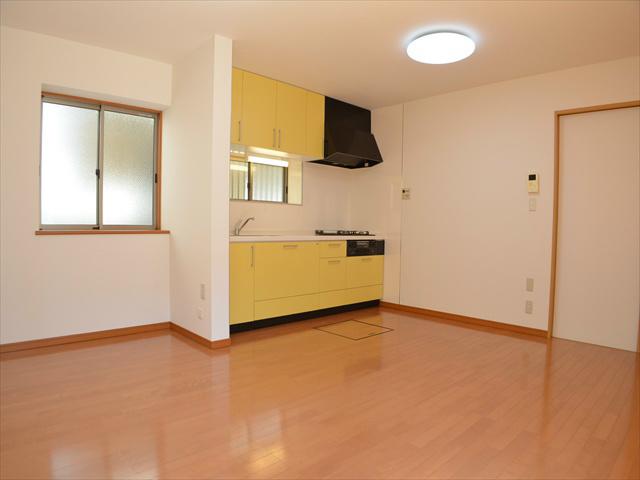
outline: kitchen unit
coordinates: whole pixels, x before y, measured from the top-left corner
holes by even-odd
[[[376,301],[382,298],[384,261],[384,241],[377,239],[337,240],[320,241],[316,238],[298,241],[273,237],[271,241],[261,239],[257,241],[249,237],[232,237],[230,248],[230,322],[234,331],[292,319],[292,315]]]
[[[324,157],[325,100],[324,96],[295,86],[233,67],[232,81],[231,143],[240,146],[263,149],[317,159]]]

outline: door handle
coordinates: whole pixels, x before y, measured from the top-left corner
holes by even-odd
[[[290,245],[283,245],[283,248],[288,249],[294,249],[298,248],[298,245],[292,244],[288,244]]]
[[[251,261],[250,266],[253,267],[254,267],[255,263],[255,252],[254,248],[255,248],[252,244],[251,249]]]
[[[276,145],[276,130],[277,129],[273,128],[273,146],[275,149]]]
[[[238,122],[238,140],[240,143],[241,139],[241,128],[242,124],[240,119]]]
[[[341,260],[330,260],[329,259],[328,264],[337,264],[341,263]]]
[[[281,137],[282,139],[281,129],[278,129],[278,148],[281,148]]]
[[[329,243],[328,246],[331,247],[339,247],[342,245],[339,243]]]
[[[369,257],[365,257],[360,260],[363,262],[371,262],[372,260],[373,259]]]

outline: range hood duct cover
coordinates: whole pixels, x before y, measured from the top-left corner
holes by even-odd
[[[325,158],[312,162],[351,169],[369,167],[380,164],[383,160],[374,137],[371,133],[371,111],[332,98],[325,97]]]

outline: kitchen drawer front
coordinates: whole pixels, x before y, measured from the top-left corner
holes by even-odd
[[[321,258],[319,266],[319,291],[322,292],[337,290],[342,290],[347,288],[347,258]]]
[[[347,287],[351,288],[375,285],[381,285],[383,282],[384,256],[378,255],[376,256],[369,256],[347,257]]]
[[[314,242],[277,242],[272,243],[255,243],[255,301],[311,294],[318,292],[319,268],[318,244]]]
[[[256,301],[254,307],[254,319],[258,320],[316,310],[323,307],[319,307],[319,294],[311,294],[270,300]]]
[[[320,258],[325,258],[346,257],[346,241],[338,241],[328,242],[320,242]]]
[[[383,285],[372,285],[374,286],[369,286],[349,289],[344,292],[344,305],[358,303],[368,301],[381,299],[383,294]]]
[[[336,307],[349,304],[348,290],[335,290],[333,291],[329,291],[318,294],[318,308],[320,309]]]

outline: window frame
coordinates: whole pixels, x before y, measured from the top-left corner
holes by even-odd
[[[277,168],[283,168],[282,196],[282,201],[268,200],[255,200],[253,197],[253,187],[254,183],[253,181],[254,173],[251,165],[255,165],[258,163],[247,160],[248,168],[247,182],[248,188],[248,199],[245,201],[250,201],[263,202],[275,204],[288,204],[288,167],[274,167]]]
[[[230,161],[243,162],[247,163],[247,198],[229,198],[230,201],[255,202],[289,205],[288,200],[288,179],[289,167],[277,167],[283,169],[283,201],[265,200],[257,200],[253,198],[253,169],[250,167],[258,162],[252,162],[247,159],[238,160],[238,158],[234,159],[232,154]],[[270,158],[269,156],[264,158]]]
[[[41,111],[40,140],[39,181],[39,232],[59,232],[64,233],[73,231],[90,232],[142,231],[146,232],[161,231],[161,196],[161,150],[162,128],[162,111],[87,98],[42,91],[40,105]],[[44,103],[50,103],[98,111],[98,155],[96,167],[96,224],[75,225],[69,224],[42,224],[42,120]],[[103,225],[103,218],[104,146],[104,115],[106,111],[140,116],[154,119],[153,159],[152,225]]]

